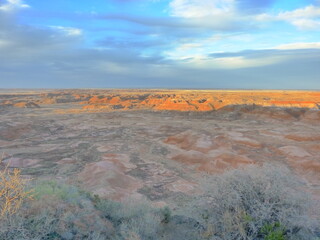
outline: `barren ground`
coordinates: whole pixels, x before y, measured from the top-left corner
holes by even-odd
[[[9,162],[10,166],[22,168],[24,174],[34,178],[49,179],[55,178],[78,184],[84,188],[105,197],[116,199],[123,199],[128,197],[147,198],[159,205],[171,202],[185,194],[196,194],[198,181],[203,173],[218,174],[230,168],[236,168],[249,164],[262,164],[268,162],[279,162],[286,165],[304,179],[315,196],[320,196],[320,129],[319,92],[252,92],[210,92],[192,91],[175,93],[171,92],[134,92],[81,90],[63,91],[31,91],[11,92],[2,90],[0,98],[0,153],[3,153],[4,162]],[[178,110],[180,106],[184,112],[167,110]]]

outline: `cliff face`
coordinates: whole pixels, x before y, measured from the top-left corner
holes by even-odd
[[[81,102],[84,104],[84,109],[106,109],[109,105],[108,109],[121,109],[126,110],[133,109],[140,110],[145,109],[163,111],[161,110],[186,111],[208,111],[217,110],[230,105],[255,105],[271,107],[272,106],[290,108],[302,108],[319,109],[320,103],[320,95],[315,92],[292,92],[288,91],[276,92],[253,92],[239,91],[235,92],[221,91],[210,92],[194,91],[177,91],[174,93],[159,92],[151,94],[143,98],[140,96],[145,96],[147,92],[143,92],[135,95],[128,93],[115,94],[111,93],[108,97],[98,98],[95,96],[88,101]]]
[[[290,108],[299,108],[320,109],[320,93],[308,91],[231,91],[223,90],[219,91],[215,90],[210,91],[190,90],[168,90],[164,91],[144,90],[63,90],[54,92],[30,95],[26,96],[24,94],[22,99],[26,102],[31,102],[37,105],[60,104],[64,103],[81,104],[84,111],[102,111],[125,110],[150,110],[161,111],[165,110],[172,111],[208,111],[217,110],[232,105],[245,105],[272,106]],[[21,103],[20,95],[8,97],[0,96],[0,106],[26,107],[28,105]],[[1,97],[4,97],[2,102]]]

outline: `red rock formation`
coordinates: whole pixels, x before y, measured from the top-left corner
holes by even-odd
[[[185,111],[196,111],[197,109],[197,107],[196,106],[191,104],[185,100],[183,99],[175,99],[167,98],[163,103],[155,106],[154,109],[157,110],[166,110]]]
[[[41,107],[37,104],[33,102],[19,102],[13,105],[14,107],[23,108],[39,108]]]
[[[198,90],[127,90],[68,90],[63,91],[53,91],[49,93],[26,96],[31,101],[25,101],[26,95],[21,95],[24,99],[19,98],[19,94],[9,95],[9,98],[4,98],[0,105],[5,106],[10,106],[17,103],[17,107],[22,106],[22,101],[26,102],[32,102],[36,104],[48,104],[79,103],[84,105],[83,109],[93,111],[128,110],[150,110],[161,111],[165,110],[178,111],[209,111],[216,110],[233,105],[254,105],[270,107],[274,106],[288,108],[300,108],[319,109],[320,103],[320,93],[308,91],[264,91],[214,90],[210,91]]]
[[[272,101],[269,103],[275,106],[284,107],[300,107],[311,108],[315,108],[315,109],[319,108],[316,102],[310,101]]]
[[[50,98],[44,98],[40,100],[36,103],[41,104],[56,104],[56,102],[57,104],[56,99]]]

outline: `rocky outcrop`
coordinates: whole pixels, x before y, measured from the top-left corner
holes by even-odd
[[[33,102],[19,102],[17,104],[16,102],[13,106],[15,107],[22,108],[39,108],[41,107],[37,104]]]
[[[96,95],[91,97],[89,101],[81,103],[91,105],[90,109],[97,109],[101,108],[106,109],[105,105],[122,105],[124,110],[134,109],[135,110],[146,109],[160,111],[166,110],[169,111],[209,111],[216,110],[231,106],[255,106],[270,107],[293,108],[298,108],[319,109],[320,96],[313,92],[303,92],[283,91],[279,92],[271,91],[270,92],[264,91],[210,91],[186,91],[179,90],[175,91],[162,92],[160,91],[151,93],[147,91],[137,93],[123,92],[115,94],[111,92],[109,95]]]
[[[27,95],[23,93],[19,94],[9,94],[0,96],[0,106],[11,106],[28,108],[51,104],[81,104],[84,111],[94,111],[99,112],[103,111],[144,110],[162,111],[203,112],[222,109],[227,110],[231,105],[231,110],[235,106],[248,106],[249,111],[251,106],[272,107],[291,109],[297,108],[304,109],[312,109],[319,110],[320,102],[320,96],[319,92],[303,91],[266,91],[214,90],[118,90],[71,90],[51,91],[47,93],[39,93],[35,92]],[[306,116],[307,121],[313,121],[313,115]],[[291,118],[290,114],[279,116],[279,118]],[[255,108],[255,112],[250,110],[250,113],[260,113],[259,109]]]

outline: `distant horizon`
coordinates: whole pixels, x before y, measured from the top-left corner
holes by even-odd
[[[269,89],[320,90],[320,0],[208,0],[204,1],[194,0],[147,0],[73,1],[1,0],[0,7],[0,88],[38,88],[42,89],[73,88],[91,88],[180,89]]]
[[[182,90],[190,91],[194,90],[195,91],[298,91],[305,92],[303,91],[310,92],[320,92],[320,89],[250,89],[230,88],[106,88],[100,87],[102,88],[0,88],[0,91],[10,90],[11,91],[22,91],[27,90],[29,91],[34,90],[38,91],[45,90],[51,91],[52,90],[125,90],[123,91],[128,90],[128,91],[133,90],[143,90],[147,91],[149,90],[151,91],[156,90],[154,91],[163,90],[173,91],[175,90],[180,91],[178,90],[184,91]]]

